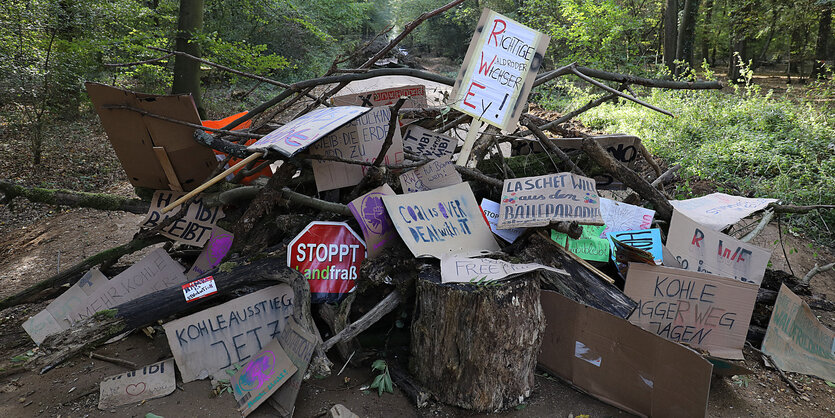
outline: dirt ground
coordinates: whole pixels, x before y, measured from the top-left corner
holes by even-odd
[[[150,412],[164,417],[185,416],[237,416],[235,401],[228,393],[214,398],[209,381],[178,383],[178,390],[166,397],[102,411],[97,410],[99,382],[105,377],[126,371],[124,367],[81,355],[42,376],[22,368],[14,360],[18,356],[36,348],[21,327],[21,323],[45,307],[48,301],[9,308],[0,312],[0,414],[8,417],[31,416],[59,417],[76,416],[122,416],[141,417]],[[17,199],[0,207],[0,297],[11,295],[44,278],[93,254],[128,241],[136,231],[141,216],[127,213],[51,207]],[[713,377],[707,414],[720,417],[835,416],[835,389],[820,379],[789,373],[789,377],[804,391],[796,395],[775,372],[764,368],[757,354],[746,349],[746,365],[754,374],[727,378]],[[93,116],[88,116],[89,120],[80,122],[84,135],[72,138],[74,151],[70,155],[59,153],[63,144],[55,142],[45,144],[50,150],[43,166],[34,169],[26,159],[5,159],[0,162],[0,179],[10,179],[25,184],[131,195],[132,191]],[[348,367],[342,375],[303,383],[296,406],[296,417],[318,417],[335,403],[342,403],[358,415],[372,417],[486,416],[435,403],[417,410],[399,390],[382,396],[359,389],[373,378],[369,367]],[[573,417],[587,415],[593,417],[625,416],[630,415],[580,392],[553,377],[538,373],[535,390],[524,406],[497,414],[502,416]],[[153,339],[139,333],[95,350],[99,354],[128,360],[143,365],[171,356],[165,338],[158,332]],[[817,263],[823,264],[835,261],[835,252],[783,231],[784,244],[792,268],[800,277]],[[753,242],[773,250],[772,263],[775,269],[788,269],[775,226],[771,226]],[[835,272],[817,275],[812,281],[812,291],[835,300]],[[25,143],[4,137],[2,144],[4,155],[25,155]],[[835,327],[835,312],[817,312],[826,326]],[[271,416],[269,407],[261,407],[253,417]],[[125,258],[119,263],[129,264],[141,257],[142,253]]]

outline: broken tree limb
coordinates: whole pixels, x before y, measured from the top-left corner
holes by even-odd
[[[648,149],[644,146],[643,141],[638,141],[637,145],[640,152],[644,159],[653,169],[658,177],[662,176],[662,172],[660,167],[651,154]]]
[[[120,196],[100,193],[93,193],[81,192],[59,189],[49,189],[16,185],[10,182],[0,180],[0,191],[5,195],[4,199],[9,201],[16,197],[22,197],[33,202],[72,207],[82,207],[113,211],[123,211],[138,214],[144,214],[148,212],[151,203],[136,199],[131,199]]]
[[[196,142],[213,149],[238,158],[245,158],[250,155],[246,146],[225,140],[219,137],[213,136],[208,134],[202,130],[195,130],[194,135],[193,135]]]
[[[677,171],[681,169],[681,164],[675,164],[655,179],[651,184],[651,186],[658,188],[662,187],[664,183],[665,183],[672,179],[672,178]]]
[[[643,78],[625,74],[614,73],[592,68],[577,65],[576,70],[587,76],[614,82],[638,85],[649,87],[671,89],[688,89],[692,90],[713,89],[720,89],[724,86],[718,81],[694,81],[690,82]]]
[[[771,221],[773,217],[775,212],[770,209],[765,211],[760,221],[756,227],[742,238],[739,240],[743,242],[748,242],[759,234],[767,225]]]
[[[323,343],[322,347],[325,352],[329,351],[335,345],[340,342],[349,341],[367,329],[378,321],[384,316],[392,311],[401,303],[403,299],[399,291],[394,290],[358,320],[350,324],[338,333]]]
[[[113,68],[122,67],[137,66],[139,65],[150,64],[169,58],[175,55],[172,51],[169,53],[159,57],[153,58],[147,60],[139,61],[124,63],[106,63],[102,65],[105,67],[109,67]]]
[[[292,202],[323,211],[331,212],[346,216],[352,216],[352,213],[347,205],[321,200],[293,191],[287,187],[282,187],[281,192],[283,197]]]
[[[673,209],[672,206],[664,195],[639,175],[616,160],[607,152],[606,152],[594,138],[588,137],[582,138],[582,149],[593,160],[613,176],[621,181],[627,186],[633,189],[652,204],[659,218],[665,221],[669,222],[671,218]]]
[[[400,109],[406,101],[406,97],[400,97],[395,104],[390,107],[390,117],[387,134],[384,140],[384,142],[377,156],[374,161],[373,166],[378,167],[384,162],[385,156],[392,144],[394,134],[399,127],[398,126],[399,121],[398,114]]]
[[[835,209],[835,205],[828,205],[824,204],[818,205],[801,206],[795,205],[782,205],[773,203],[768,206],[774,209],[775,213],[793,213],[802,214],[810,212],[813,210],[818,210]]]
[[[23,303],[29,302],[42,291],[50,288],[54,288],[66,284],[73,284],[79,280],[87,271],[96,266],[106,263],[112,262],[125,255],[133,253],[154,244],[165,242],[167,238],[157,235],[153,237],[145,239],[135,239],[127,243],[98,253],[63,271],[37,283],[19,292],[0,301],[0,310]]]
[[[524,120],[524,125],[532,132],[543,146],[552,152],[569,167],[571,172],[584,176],[585,174],[561,149],[551,142],[551,141],[530,119],[526,118]]]
[[[282,283],[290,285],[294,292],[294,301],[293,317],[297,323],[309,331],[318,339],[311,366],[314,373],[326,375],[330,372],[330,362],[321,349],[321,339],[310,314],[309,293],[309,286],[306,279],[297,271],[286,266],[286,253],[276,253],[248,264],[237,266],[226,272],[221,272],[216,269],[209,273],[213,276],[218,292],[190,302],[186,302],[180,285],[175,286],[152,293],[101,312],[75,324],[70,329],[48,337],[40,346],[40,356],[32,361],[43,372],[47,371],[73,356],[96,346],[118,334],[144,326],[169,317],[198,311],[212,305],[218,299],[232,295],[234,291],[244,286],[266,287]]]
[[[751,349],[755,351],[761,355],[766,365],[772,367],[777,371],[780,376],[792,389],[795,393],[803,395],[802,391],[798,388],[796,384],[787,377],[783,370],[778,367],[770,355],[755,347],[749,342],[746,341],[746,345]]]
[[[813,276],[819,273],[825,272],[829,270],[835,270],[835,263],[831,263],[823,266],[820,266],[816,263],[812,269],[800,280],[801,284],[808,286]]]
[[[579,71],[574,67],[572,67],[572,73],[585,81],[611,93],[656,111],[674,118],[674,115],[670,112],[652,105],[630,95],[625,94],[600,82],[589,77]]]
[[[107,362],[125,367],[131,370],[135,370],[140,368],[136,363],[126,360],[112,357],[109,357],[95,353],[91,351],[89,355],[91,358]]]

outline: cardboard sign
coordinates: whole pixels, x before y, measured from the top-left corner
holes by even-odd
[[[566,275],[570,274],[564,270],[546,266],[538,263],[516,264],[506,262],[501,260],[486,258],[471,258],[461,255],[453,255],[441,259],[441,278],[443,283],[476,283],[493,281],[512,278],[536,270],[547,270]]]
[[[461,183],[462,179],[455,167],[455,164],[451,161],[450,156],[445,156],[429,162],[404,173],[399,178],[403,193],[411,193],[432,190]]]
[[[815,314],[806,303],[783,284],[778,294],[762,346],[762,350],[771,356],[776,366],[783,370],[811,375],[830,381],[835,381],[835,332],[820,323]]]
[[[599,238],[607,238],[608,233],[616,231],[621,231],[644,230],[650,228],[656,211],[600,197],[600,206],[601,216],[605,224],[605,228]]]
[[[425,157],[432,159],[452,155],[457,145],[457,140],[445,135],[437,133],[416,125],[409,125],[406,129],[403,139],[403,148],[407,151]]]
[[[398,233],[415,257],[430,257],[441,258],[447,255],[484,250],[489,252],[498,251],[499,247],[485,222],[469,184],[461,183],[456,185],[430,191],[403,195],[383,196],[382,200]]]
[[[270,150],[275,151],[286,157],[290,157],[311,145],[321,138],[370,110],[371,109],[355,106],[338,106],[314,110],[292,121],[273,131],[247,147],[251,151],[262,151]]]
[[[235,364],[241,364],[263,349],[267,342],[279,336],[284,329],[287,318],[294,312],[294,294],[292,288],[285,283],[260,290],[182,318],[174,320],[163,325],[167,339],[184,383],[217,375]]]
[[[195,142],[193,138],[194,128],[143,115],[128,109],[108,109],[104,106],[127,106],[174,119],[200,125],[201,121],[191,95],[173,95],[169,96],[142,94],[96,83],[85,83],[88,94],[101,120],[102,125],[131,184],[136,187],[143,187],[155,190],[180,188],[189,192],[204,182],[218,164],[212,150]]]
[[[92,270],[79,281],[53,302],[43,311],[23,324],[24,328],[38,345],[47,336],[68,329],[76,322],[89,317],[99,311],[111,308],[156,291],[182,284],[186,279],[182,272],[184,268],[175,261],[162,249],[158,248],[141,260],[112,279],[108,280],[97,270]]]
[[[480,206],[486,218],[492,232],[507,242],[512,243],[524,232],[525,228],[503,229],[498,229],[497,222],[498,222],[500,207],[499,203],[483,198]]]
[[[315,336],[297,324],[292,318],[288,318],[287,325],[277,340],[298,371],[292,375],[286,384],[282,385],[276,393],[268,399],[269,405],[277,410],[281,417],[291,417],[294,410],[296,398],[302,383],[316,344]]]
[[[607,227],[604,225],[599,226],[587,225],[582,226],[583,231],[579,239],[570,238],[566,234],[552,230],[551,233],[551,239],[583,259],[593,261],[599,261],[603,262],[608,261],[610,252],[610,242],[606,239],[600,238],[601,232]]]
[[[217,287],[212,275],[182,285],[182,288],[184,295],[186,303],[217,293]]]
[[[186,278],[192,280],[201,277],[219,265],[230,249],[234,239],[234,235],[220,227],[215,225],[210,239],[192,266],[186,274]]]
[[[173,393],[176,388],[174,365],[173,359],[168,359],[160,362],[145,366],[141,369],[127,372],[105,378],[100,384],[100,393],[98,409],[105,410],[123,405],[141,402],[150,399],[160,398]]]
[[[504,181],[498,227],[502,229],[521,227],[545,226],[554,221],[576,221],[583,224],[603,225],[600,210],[599,197],[593,180],[573,173],[557,173],[534,177],[508,179]]]
[[[714,357],[739,360],[743,359],[742,352],[759,286],[723,277],[666,267],[654,266],[638,263],[630,263],[624,293],[638,302],[639,306],[629,318],[630,322],[658,335],[677,342],[706,350]]]
[[[224,216],[221,206],[210,208],[205,206],[202,197],[198,197],[189,204],[186,215],[161,230],[160,234],[185,244],[201,247],[209,240],[216,222]],[[178,213],[179,207],[175,210],[163,214],[162,209],[184,195],[184,193],[161,190],[157,190],[153,196],[148,214],[139,226],[143,228],[153,228],[166,219]]]
[[[682,417],[705,417],[711,380],[711,364],[695,351],[664,339],[631,324],[625,320],[605,312],[573,301],[556,292],[544,290],[540,294],[546,322],[541,351],[538,361],[542,367],[598,399],[639,416]]]
[[[391,111],[389,107],[376,107],[353,121],[332,133],[325,136],[309,147],[312,155],[326,155],[367,162],[375,161],[384,143],[388,133]],[[361,181],[369,167],[360,165],[329,161],[323,161],[313,160],[312,163],[317,190],[322,191],[357,185]],[[384,165],[399,164],[404,161],[403,145],[399,129],[395,129],[391,144],[383,160]]]
[[[348,206],[361,228],[367,247],[367,258],[373,258],[380,254],[384,248],[394,241],[398,236],[390,217],[388,215],[382,202],[382,196],[387,195],[395,195],[395,193],[387,183],[350,202]]]
[[[453,88],[451,107],[507,131],[514,129],[526,102],[534,80],[543,60],[544,54],[550,40],[548,36],[488,9],[484,9],[477,26]]]
[[[397,87],[338,96],[331,98],[332,104],[336,106],[357,106],[370,107],[389,106],[395,104],[402,97],[408,97],[402,108],[426,108],[428,105],[425,85],[406,85]]]
[[[761,284],[771,255],[771,251],[742,241],[700,225],[677,210],[673,211],[666,247],[681,265],[683,269],[734,278],[748,283]]]
[[[717,231],[723,230],[727,227],[756,212],[764,209],[771,203],[778,199],[762,198],[749,198],[734,196],[722,193],[714,193],[702,197],[685,200],[674,200],[670,201],[673,207],[696,222]]]
[[[345,222],[314,221],[307,225],[288,245],[287,262],[289,267],[301,272],[310,284],[311,303],[337,302],[353,292],[361,263],[366,258],[366,244]]]
[[[71,314],[83,308],[88,299],[99,286],[106,285],[109,280],[95,267],[89,271],[76,283],[50,303],[46,308],[26,321],[22,325],[24,329],[38,346],[47,336],[57,333],[69,328],[71,324],[67,317]]]
[[[291,376],[298,370],[283,349],[279,341],[272,338],[260,352],[253,356],[251,360],[234,375],[231,380],[234,396],[238,405],[238,409],[245,418],[264,402],[284,384],[288,382]]]

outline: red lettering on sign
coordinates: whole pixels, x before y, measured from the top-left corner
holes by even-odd
[[[488,39],[488,45],[495,38],[495,46],[499,47],[499,43],[497,35],[501,34],[505,31],[506,27],[506,22],[500,19],[496,19],[494,22],[493,28],[490,35]],[[497,30],[497,27],[500,22],[502,24],[502,28],[499,30]]]
[[[474,81],[473,81],[470,86],[464,99],[463,104],[468,106],[476,110],[476,106],[472,104],[467,101],[468,96],[475,96],[475,93],[472,93],[471,90],[473,86],[483,89],[486,87]]]

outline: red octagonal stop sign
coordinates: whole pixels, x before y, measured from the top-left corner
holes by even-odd
[[[314,221],[307,225],[304,230],[291,241],[288,248],[288,266],[299,271],[308,279],[311,293],[311,302],[315,303],[334,302],[339,301],[354,289],[360,266],[366,255],[366,244],[345,222]]]

